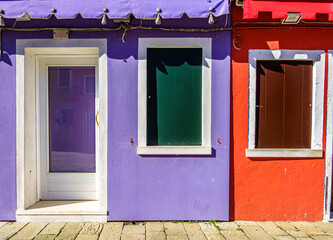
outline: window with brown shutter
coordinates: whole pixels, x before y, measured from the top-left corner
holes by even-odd
[[[256,137],[255,142],[256,148],[311,148],[312,90],[312,77],[313,61],[305,60],[258,60],[256,68],[257,72],[256,103]]]

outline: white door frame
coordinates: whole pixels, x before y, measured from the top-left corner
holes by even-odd
[[[332,165],[333,143],[333,51],[329,49],[328,54],[328,67],[327,90],[327,110],[326,133],[326,139],[325,162],[325,167],[324,190],[323,213],[323,221],[333,221],[333,213],[331,213],[331,207],[332,201],[331,203],[332,189]]]
[[[94,116],[96,116],[99,109],[98,80],[98,55],[67,55],[36,55],[36,65],[37,69],[36,74],[36,107],[37,145],[37,176],[38,186],[37,184],[38,199],[63,200],[98,200],[98,192],[97,181],[99,173],[99,152],[96,151],[99,147],[99,128],[95,121],[95,155],[96,170],[95,173],[53,173],[49,172],[49,116],[49,88],[48,83],[49,78],[47,68],[57,66],[59,67],[68,66],[74,67],[91,66],[95,67],[95,109]],[[53,191],[50,193],[50,187]],[[69,189],[73,191],[68,192]]]
[[[99,148],[97,149],[99,156],[99,164],[98,168],[99,175],[97,180],[98,188],[98,201],[99,211],[105,213],[104,219],[106,220],[107,206],[107,39],[76,39],[64,40],[40,39],[30,39],[28,40],[16,40],[16,122],[17,182],[17,220],[19,220],[19,215],[25,212],[25,210],[34,204],[38,201],[38,186],[37,149],[37,133],[36,128],[37,124],[36,117],[36,73],[37,69],[36,65],[37,59],[37,55],[76,55],[80,56],[85,55],[98,55],[98,65],[99,85],[98,90],[100,102],[99,107],[100,112],[99,115]],[[49,219],[52,220],[52,215]]]

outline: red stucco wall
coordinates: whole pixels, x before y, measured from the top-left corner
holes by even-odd
[[[291,25],[287,26],[280,25],[274,28],[240,27],[237,23],[233,31],[233,37],[239,34],[241,43],[241,50],[237,50],[232,46],[232,85],[231,96],[232,100],[231,113],[231,155],[230,220],[282,220],[305,221],[322,220],[324,181],[324,158],[318,159],[250,159],[245,156],[245,151],[247,147],[248,119],[248,49],[275,49],[324,50],[333,49],[333,28],[325,27],[303,27]],[[242,10],[233,6],[233,22],[242,21]],[[325,147],[325,130],[324,128],[323,145]],[[326,120],[323,125],[326,126]]]

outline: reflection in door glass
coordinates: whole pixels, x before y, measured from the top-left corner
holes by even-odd
[[[95,172],[95,67],[49,67],[48,71],[49,75],[49,133],[50,149],[49,172]]]

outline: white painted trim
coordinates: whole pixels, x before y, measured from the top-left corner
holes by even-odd
[[[324,103],[324,90],[325,68],[325,51],[314,51],[292,50],[249,50],[249,98],[248,143],[248,150],[255,149],[255,140],[256,104],[256,75],[257,73],[256,68],[258,60],[313,60],[313,86],[312,109],[312,122],[311,145],[311,150],[322,150],[323,121]]]
[[[147,103],[146,99],[147,93],[147,48],[203,48],[202,86],[202,146],[195,147],[191,147],[193,154],[211,154],[211,150],[209,152],[205,149],[211,148],[211,65],[212,67],[211,60],[212,42],[211,38],[139,38],[138,49],[138,129],[138,143],[137,154],[170,154],[175,155],[186,154],[188,147],[186,146],[176,147],[172,146],[154,147],[147,147]],[[198,148],[198,151],[193,149]],[[199,153],[201,148],[201,153]]]
[[[332,221],[331,204],[332,204],[331,200],[332,192],[332,170],[333,138],[333,50],[328,50],[328,71],[327,94],[327,110],[326,133],[326,139],[325,162],[325,168],[324,191],[323,212],[323,220],[328,221]]]
[[[100,214],[86,214],[82,213],[77,215],[73,214],[68,215],[62,214],[49,214],[45,215],[33,214],[23,214],[17,213],[17,214],[16,218],[17,222],[22,222],[26,223],[35,222],[93,222],[106,223],[107,221],[107,216],[105,212],[101,212]]]
[[[140,147],[140,145],[137,149],[137,154],[144,155],[211,155],[212,153],[212,149],[211,147],[197,146],[179,146],[181,147],[175,146],[146,146]]]
[[[315,158],[319,157],[323,157],[323,150],[307,149],[246,149],[246,157],[286,157],[295,158],[302,157],[306,158],[315,157]]]
[[[42,55],[36,54],[37,67],[36,76],[36,90],[37,122],[36,126],[37,132],[37,155],[38,173],[40,173],[40,177],[38,179],[38,185],[39,199],[45,200],[47,199],[58,200],[73,199],[82,200],[94,200],[98,199],[98,190],[97,179],[99,175],[98,162],[99,136],[99,128],[95,122],[95,153],[96,173],[53,173],[49,172],[49,118],[48,73],[47,68],[57,66],[61,67],[72,66],[82,67],[87,66],[91,66],[95,67],[95,83],[98,87],[98,51],[97,47],[95,54],[78,57],[74,57],[70,55]],[[94,190],[84,192],[82,191],[65,192],[59,191],[55,192],[50,190],[49,187],[51,177],[52,175],[52,184],[62,185],[64,187],[68,187],[72,186],[72,190],[78,187],[78,180],[87,178],[92,179],[96,186]],[[95,96],[95,117],[99,108],[98,102],[99,102],[97,93]],[[65,177],[69,180],[64,183],[61,180]],[[83,181],[80,188],[84,187],[85,183]]]
[[[16,142],[17,160],[17,210],[20,212],[24,211],[38,201],[37,194],[37,167],[36,130],[36,113],[35,85],[36,67],[36,55],[75,55],[79,57],[82,55],[99,55],[98,71],[99,79],[98,93],[100,98],[99,107],[100,112],[99,117],[99,141],[100,143],[98,151],[99,155],[99,169],[100,175],[98,179],[99,189],[99,211],[107,212],[107,108],[107,39],[73,39],[61,41],[46,39],[30,39],[28,40],[16,40],[16,86],[16,128],[17,138]],[[18,215],[16,219],[21,219]],[[64,217],[60,218],[64,221]]]

